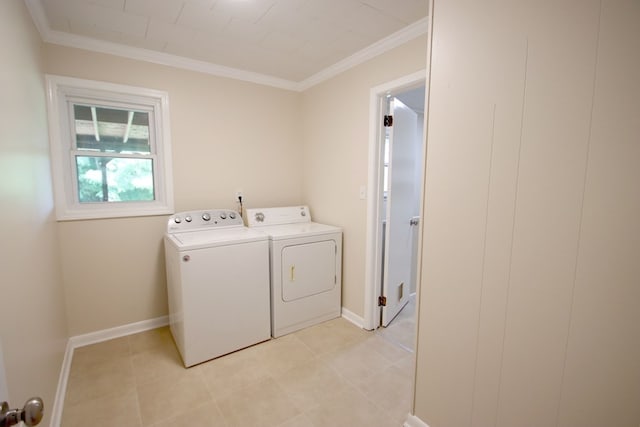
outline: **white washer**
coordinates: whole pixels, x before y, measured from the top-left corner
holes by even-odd
[[[251,228],[263,231],[270,236],[271,261],[271,322],[272,336],[277,337],[340,316],[341,310],[342,229],[338,227],[312,222],[308,206],[276,208],[246,209],[247,224]]]
[[[269,250],[268,236],[262,232],[245,227],[239,214],[231,210],[215,210],[183,212],[169,218],[165,240],[165,250],[170,326],[171,331],[185,366],[189,367],[248,346],[270,339]]]

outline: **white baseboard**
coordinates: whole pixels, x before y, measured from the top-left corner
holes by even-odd
[[[142,321],[112,328],[72,337],[70,339],[73,348],[76,348],[134,334],[161,327],[168,325],[169,321],[168,316],[163,316],[161,317]]]
[[[74,349],[71,344],[70,338],[67,343],[59,378],[58,384],[51,411],[50,427],[61,427],[62,415],[64,405],[64,401],[70,372]]]
[[[117,327],[72,337],[68,339],[60,374],[54,402],[51,411],[51,416],[50,427],[60,427],[61,425],[64,403],[74,350],[77,348],[92,344],[141,332],[165,326],[169,323],[168,315],[157,318],[143,321]]]
[[[341,312],[341,316],[345,319],[349,321],[360,328],[364,328],[364,322],[363,318],[357,315],[344,307],[342,307]]]
[[[403,427],[429,427],[426,423],[419,418],[414,415],[410,414],[408,414],[406,419],[403,425]]]

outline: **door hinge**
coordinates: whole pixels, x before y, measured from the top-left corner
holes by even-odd
[[[378,301],[378,306],[386,306],[387,300],[386,296],[379,296]]]
[[[384,126],[387,127],[392,127],[393,123],[393,116],[391,115],[385,115],[384,118]]]

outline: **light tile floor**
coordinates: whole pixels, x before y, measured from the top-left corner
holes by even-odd
[[[412,352],[393,343],[390,337],[360,329],[343,319],[339,318],[185,369],[167,327],[75,349],[67,390],[62,427],[90,426],[95,427],[235,427],[400,427],[411,409],[414,356]]]

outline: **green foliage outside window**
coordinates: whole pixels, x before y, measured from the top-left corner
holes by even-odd
[[[99,157],[76,156],[78,188],[78,195],[80,203],[103,202],[150,201],[155,200],[154,196],[152,159]]]

